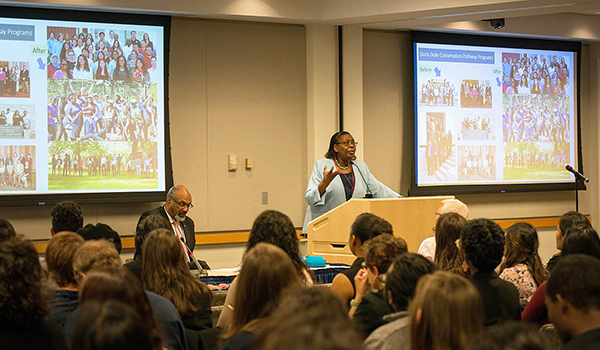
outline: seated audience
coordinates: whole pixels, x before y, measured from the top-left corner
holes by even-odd
[[[84,242],[82,246],[76,251],[73,257],[73,269],[76,280],[80,283],[89,271],[103,269],[118,267],[122,265],[120,257],[113,245],[109,242],[104,240],[93,240]]]
[[[96,240],[103,239],[109,242],[114,244],[116,250],[120,254],[122,247],[121,240],[119,234],[115,231],[109,226],[100,222],[95,225],[90,223],[77,231],[77,233],[83,237],[85,241],[92,240]]]
[[[522,222],[516,223],[506,229],[505,242],[505,254],[504,259],[499,268],[500,273],[499,277],[504,280],[513,283],[519,292],[520,303],[524,308],[531,299],[538,286],[546,280],[549,275],[543,266],[538,253],[539,244],[537,232],[533,226],[527,223]]]
[[[245,253],[240,273],[237,278],[238,286],[234,299],[234,306],[231,325],[226,329],[223,338],[226,338],[221,345],[221,350],[252,349],[257,332],[261,329],[265,321],[273,312],[279,304],[280,296],[287,289],[301,286],[301,280],[293,263],[288,254],[278,247],[267,243],[259,243]]]
[[[470,350],[551,350],[550,345],[535,327],[511,321],[503,324],[490,327],[485,330],[478,336],[474,340]]]
[[[345,309],[334,294],[327,288],[313,287],[305,287],[300,289],[290,290],[284,294],[278,307],[266,321],[264,326],[257,336],[255,349],[268,350],[277,350],[281,349],[292,350],[317,349],[324,350],[355,350],[361,342],[361,338],[357,329],[349,320]]]
[[[109,300],[104,302],[94,301],[89,301],[85,303],[81,309],[79,320],[74,336],[72,350],[112,350],[116,349],[125,350],[153,350],[152,338],[145,326],[144,321],[137,311],[127,304],[117,301]]]
[[[181,241],[168,229],[159,229],[151,232],[143,244],[142,263],[142,279],[145,289],[153,292],[166,298],[174,304],[180,315],[185,328],[196,330],[212,328],[211,309],[211,292],[205,284],[193,277],[186,263],[184,253],[181,247]]]
[[[411,350],[467,350],[472,341],[483,329],[484,318],[482,312],[482,301],[476,288],[464,277],[445,271],[438,271],[422,277],[418,282],[414,297],[411,301],[409,308],[411,328]]]
[[[59,232],[65,231],[76,232],[83,227],[83,212],[80,206],[74,202],[70,201],[64,201],[56,204],[51,211],[52,223],[51,234],[53,235]]]
[[[80,248],[84,241],[82,237],[76,233],[63,231],[53,236],[48,243],[45,253],[48,272],[50,277],[56,284],[56,289],[52,300],[50,314],[46,318],[57,323],[62,327],[68,317],[78,306],[78,284],[73,269],[73,258],[76,251]]]
[[[156,229],[165,229],[172,230],[172,227],[168,220],[157,214],[151,214],[142,220],[136,230],[134,241],[135,251],[134,256],[134,260],[124,265],[127,268],[141,280],[142,272],[142,247],[145,240],[152,231]]]
[[[511,320],[520,320],[521,308],[519,302],[519,293],[514,285],[499,278],[494,271],[502,260],[504,248],[504,233],[499,225],[488,219],[476,219],[468,222],[461,231],[460,246],[464,250],[466,259],[472,274],[469,280],[475,285],[481,296],[485,313],[485,325],[489,326]]]
[[[563,350],[575,350],[600,349],[600,260],[588,255],[573,254],[562,257],[551,274],[546,287],[546,303],[550,320],[554,325],[564,344]]]
[[[457,199],[445,199],[440,206],[435,214],[436,222],[442,214],[451,213],[456,213],[462,216],[467,221],[469,217],[469,209],[464,203]],[[418,253],[426,257],[432,261],[435,261],[436,245],[436,238],[435,236],[429,237],[424,240],[419,247]]]
[[[35,248],[31,242],[17,238],[4,240],[0,245],[0,347],[4,350],[21,350],[68,349],[63,332],[59,325],[43,318],[49,314],[50,306],[44,292],[44,287],[42,283],[42,271]]]
[[[356,293],[356,288],[354,280],[355,276],[362,267],[364,260],[362,248],[365,243],[370,239],[383,234],[393,234],[393,230],[392,226],[388,221],[370,213],[363,213],[356,218],[350,229],[349,246],[352,253],[357,257],[349,269],[342,272],[334,277],[331,287],[331,291],[341,300],[344,305],[350,306],[350,302]]]
[[[596,231],[589,225],[584,225],[571,228],[566,231],[562,245],[562,251],[561,256],[567,256],[573,254],[583,254],[592,256],[600,259],[600,240]],[[547,310],[545,302],[547,281],[540,285],[522,314],[522,322],[537,323],[540,327],[549,323]]]
[[[388,323],[374,330],[369,337],[365,340],[363,345],[366,350],[406,350],[410,349],[410,320],[407,309],[409,302],[413,297],[418,282],[421,277],[437,270],[437,266],[426,258],[418,254],[405,253],[399,256],[388,269],[385,280],[384,297],[391,307],[394,312],[383,317]]]
[[[559,221],[556,234],[556,247],[559,251],[563,249],[562,248],[565,237],[566,232],[571,228],[578,226],[591,226],[589,221],[583,214],[574,211],[570,211],[562,215]],[[560,258],[562,254],[559,252],[552,257],[548,262],[546,267],[550,274],[553,268]]]
[[[0,218],[0,242],[11,238],[15,238],[16,237],[16,233],[14,228],[11,223],[7,220],[2,218]]]
[[[457,243],[460,237],[460,233],[467,220],[462,216],[456,213],[451,212],[440,215],[436,223],[435,238],[436,245],[435,250],[435,260],[441,270],[448,271],[465,276],[469,276],[468,267],[464,259],[464,255],[459,249]]]
[[[361,269],[355,277],[356,293],[355,297],[351,302],[351,307],[348,315],[357,322],[365,336],[369,334],[378,327],[385,324],[382,317],[392,312],[388,304],[384,299],[383,290],[384,285],[380,280],[384,275],[395,258],[401,254],[407,252],[407,243],[401,238],[387,235],[381,235],[367,241],[363,247],[363,254],[365,257],[366,268]],[[370,292],[366,291],[370,288]]]
[[[259,243],[270,243],[284,250],[288,255],[292,261],[296,273],[305,285],[313,285],[312,275],[300,257],[300,253],[297,234],[292,222],[288,216],[278,211],[268,210],[261,213],[255,220],[250,232],[246,248],[246,253]],[[234,300],[238,283],[236,277],[231,285],[225,301],[224,308],[218,319],[217,326],[222,328],[227,329],[231,323],[233,310],[235,309]]]

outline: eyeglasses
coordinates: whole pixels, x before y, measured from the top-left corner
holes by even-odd
[[[181,208],[186,208],[191,209],[193,208],[193,204],[191,203],[186,203],[182,201],[179,202],[174,199],[176,198],[170,197],[173,201],[175,203]]]
[[[358,144],[358,142],[356,141],[346,141],[342,142],[337,142],[337,144],[341,144],[347,146],[345,147],[349,147],[351,145],[356,147]]]

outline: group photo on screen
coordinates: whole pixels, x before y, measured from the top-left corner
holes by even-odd
[[[66,80],[48,80],[48,142],[59,141],[110,141],[143,142],[155,142],[158,134],[158,127],[156,97],[156,84],[149,83]]]
[[[535,94],[548,95],[560,97],[565,96],[571,83],[569,67],[569,60],[568,56],[562,56],[554,54],[545,54],[531,53],[502,53],[502,66],[503,74],[502,91],[506,94]]]
[[[466,79],[461,81],[461,92],[460,96],[461,100],[460,106],[463,108],[492,108],[492,88],[490,85],[490,81],[486,80],[468,80]]]
[[[458,146],[458,181],[465,181],[494,180],[496,177],[495,157],[496,147],[489,145],[485,146],[481,145],[475,145],[471,146]]]
[[[111,30],[95,28],[47,27],[47,42],[49,54],[47,60],[47,79],[105,80],[135,82],[157,82],[157,51],[152,40],[152,33],[135,30]]]
[[[35,152],[35,146],[0,145],[0,191],[32,191],[36,189]]]
[[[493,121],[494,119],[492,114],[488,113],[472,113],[467,115],[463,115],[459,117],[460,127],[460,133],[458,136],[458,140],[472,141],[477,140],[495,140],[495,130]]]
[[[30,98],[30,67],[29,62],[11,61],[0,61],[0,97],[23,98]]]
[[[456,177],[456,164],[454,151],[453,136],[450,126],[451,124],[445,113],[438,113],[430,112],[426,114],[427,140],[423,156],[420,158],[426,160],[420,164],[426,165],[426,169],[421,169],[421,175],[445,181]]]
[[[158,185],[157,142],[109,142],[105,143],[86,141],[57,141],[49,144],[48,151],[48,186],[50,190],[81,189],[133,189],[154,188]]]
[[[35,105],[31,104],[24,104],[4,103],[0,99],[0,139],[36,139],[35,126],[36,117],[35,110]]]
[[[450,82],[445,79],[437,78],[439,79],[430,79],[421,85],[421,93],[420,104],[427,106],[454,106],[456,98],[456,89],[455,84]]]
[[[565,165],[572,163],[569,154],[571,145],[567,142],[509,142],[504,144],[504,179],[508,180],[523,179],[554,179],[559,178],[568,179],[570,174],[564,170]]]

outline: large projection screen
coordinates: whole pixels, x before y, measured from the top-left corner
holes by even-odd
[[[576,169],[581,166],[578,123],[578,64],[581,48],[581,43],[421,32],[413,32],[415,105],[415,162],[411,194],[432,194],[563,190],[574,189],[574,176],[564,169],[568,163]]]
[[[168,131],[167,90],[168,43],[170,17],[8,7],[1,7],[0,17],[0,205],[43,205],[66,199],[89,202],[142,201],[161,200],[172,181]]]

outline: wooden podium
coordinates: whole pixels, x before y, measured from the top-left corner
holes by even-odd
[[[401,237],[407,241],[409,252],[417,252],[420,244],[424,239],[434,235],[432,228],[435,226],[435,213],[441,204],[442,200],[454,198],[454,196],[434,196],[430,197],[413,197],[386,199],[352,199],[308,223],[307,230],[308,245],[307,249],[308,255],[323,256],[328,263],[340,263],[351,264],[355,259],[348,245],[351,225],[357,216],[365,212],[369,212],[384,218],[392,224],[395,236]]]

